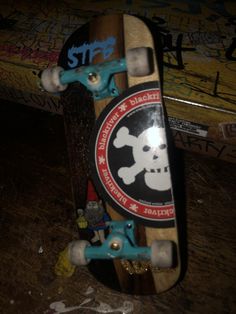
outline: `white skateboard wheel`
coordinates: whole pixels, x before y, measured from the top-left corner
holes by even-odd
[[[126,54],[126,61],[128,74],[131,76],[138,77],[146,76],[152,73],[152,68],[150,60],[150,49],[146,47],[139,47],[137,48],[129,49]]]
[[[92,245],[87,241],[85,240],[79,240],[75,241],[72,241],[68,246],[68,253],[69,259],[71,263],[72,264],[76,266],[82,266],[86,265],[91,261],[88,259],[86,259],[85,254],[85,248]]]
[[[58,66],[56,66],[54,67],[45,69],[42,73],[41,76],[41,84],[44,90],[54,93],[64,91],[67,87],[69,85],[62,85],[60,82],[60,74],[62,70],[63,72],[63,68]]]
[[[160,268],[171,268],[173,265],[173,243],[172,241],[164,240],[154,240],[151,245],[151,260],[152,266]]]

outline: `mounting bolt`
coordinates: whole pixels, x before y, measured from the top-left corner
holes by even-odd
[[[88,75],[88,79],[91,83],[96,84],[98,82],[99,78],[100,77],[96,74],[98,73],[90,72]]]
[[[112,250],[116,250],[116,251],[120,250],[120,243],[118,242],[112,242],[110,246],[110,247]]]

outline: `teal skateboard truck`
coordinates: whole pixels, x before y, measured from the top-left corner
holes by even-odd
[[[90,242],[83,240],[72,241],[69,245],[69,256],[70,262],[74,265],[87,265],[91,260],[96,259],[104,260],[107,259],[120,259],[142,261],[150,261],[153,266],[160,268],[171,268],[173,265],[173,252],[174,244],[172,241],[162,240],[154,240],[149,248],[149,246],[141,247],[137,245],[135,238],[135,225],[133,220],[127,220],[123,221],[114,221],[108,222],[110,232],[104,242],[99,246],[91,246]]]
[[[150,50],[146,46],[127,50],[126,58],[118,59],[101,63],[95,65],[83,66],[65,71],[62,67],[57,66],[45,69],[41,75],[41,87],[48,92],[55,93],[63,91],[67,88],[68,84],[75,82],[79,82],[85,86],[89,90],[93,93],[94,101],[108,97],[117,97],[120,93],[115,83],[114,74],[127,71],[130,76],[142,76],[149,75],[152,71],[150,59]]]

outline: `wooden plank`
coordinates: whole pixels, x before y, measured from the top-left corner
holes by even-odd
[[[109,36],[113,36],[116,38],[116,42],[115,49],[111,57],[113,59],[120,58],[124,57],[124,52],[123,15],[109,15],[107,16],[103,16],[90,23],[90,41],[97,40],[105,40]],[[155,293],[155,290],[150,272],[145,273],[141,277],[135,274],[131,275],[126,270],[121,264],[120,260],[115,260],[114,264],[119,281],[120,285],[122,291],[132,293],[139,293],[146,294]],[[120,90],[125,90],[128,85],[126,73],[122,73],[115,76],[116,83]],[[107,98],[95,102],[95,112],[97,117],[109,102],[110,102],[111,98]],[[114,220],[118,220],[125,219],[120,214],[107,204],[106,208],[110,216]],[[94,59],[94,63],[98,63],[103,61],[99,53]],[[143,232],[141,232],[140,237],[145,239],[145,236]],[[146,242],[145,240],[142,242]]]
[[[130,87],[147,81],[160,81],[158,70],[157,62],[155,58],[156,55],[152,36],[148,28],[141,20],[129,15],[124,15],[124,23],[125,45],[126,50],[139,46],[141,42],[143,47],[148,47],[152,48],[154,56],[154,72],[150,75],[146,77],[132,77],[128,75],[128,82]],[[175,269],[158,271],[152,270],[155,283],[156,290],[158,293],[164,291],[169,287],[173,286],[176,282],[180,274],[180,259],[178,253],[178,259],[177,266]],[[171,240],[175,242],[178,246],[178,236],[176,228],[168,228],[162,229],[145,227],[146,234],[147,240],[147,244],[151,245],[152,241],[156,239]]]

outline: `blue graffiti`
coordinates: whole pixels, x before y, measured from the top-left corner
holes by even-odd
[[[86,58],[88,58],[90,64],[91,63],[96,55],[100,53],[103,55],[103,59],[105,60],[114,52],[114,48],[116,41],[117,40],[113,37],[108,37],[106,40],[102,41],[95,41],[92,43],[85,43],[81,46],[77,47],[73,45],[69,50],[68,48],[68,65],[71,69],[72,68],[79,66],[84,65],[86,61]]]

